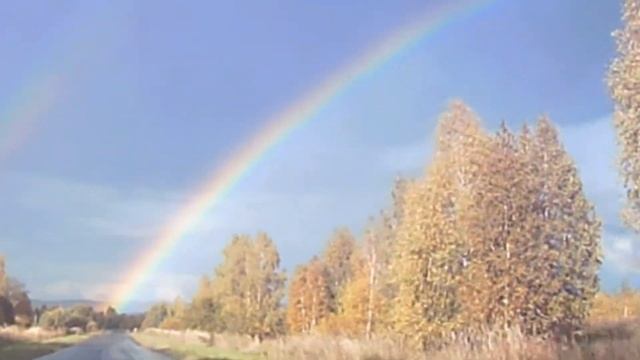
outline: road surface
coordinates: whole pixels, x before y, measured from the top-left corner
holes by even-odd
[[[149,350],[142,347],[137,344],[125,333],[119,333],[115,332],[93,337],[75,346],[67,348],[35,360],[171,360],[169,357]]]

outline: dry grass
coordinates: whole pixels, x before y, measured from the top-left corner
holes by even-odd
[[[640,359],[640,320],[602,324],[591,327],[578,337],[574,343],[570,344],[538,339],[526,336],[515,330],[504,332],[487,332],[473,339],[467,338],[456,339],[443,349],[422,353],[412,351],[398,342],[385,339],[376,339],[371,341],[342,338],[313,336],[301,337],[290,337],[266,341],[263,345],[268,359],[277,360],[301,359],[308,360],[345,360],[349,359],[368,360],[543,360],[632,360]]]
[[[263,355],[250,350],[250,346],[245,337],[220,335],[215,338],[221,341],[216,343],[216,347],[208,345],[208,334],[196,331],[177,331],[154,329],[148,329],[144,331],[132,334],[133,338],[142,345],[148,348],[165,353],[176,359],[187,359],[191,360],[204,359],[227,360],[257,360],[264,359]]]
[[[192,332],[163,332],[163,337],[155,340],[173,349],[180,349],[183,355],[188,350],[195,354],[194,359],[205,358],[252,359],[285,360],[476,360],[633,360],[640,359],[640,320],[629,320],[592,325],[576,338],[575,342],[568,344],[528,337],[516,330],[497,332],[486,332],[478,336],[453,339],[448,346],[426,353],[414,351],[395,340],[384,338],[368,340],[316,335],[308,336],[289,336],[267,340],[258,345],[246,336],[216,335],[216,348],[207,347],[208,335],[204,333]],[[225,353],[221,349],[230,350]]]
[[[77,335],[63,336],[58,332],[41,331],[37,328],[33,328],[28,330],[23,330],[16,328],[2,328],[0,331],[0,359],[23,360],[28,360],[45,355],[75,344],[88,338],[90,335]]]
[[[371,360],[406,360],[422,358],[397,342],[387,339],[365,340],[358,340],[338,337],[320,336],[290,336],[266,341],[261,346],[268,359],[278,360],[303,359],[313,360],[317,359],[336,360],[348,360],[356,359]]]
[[[27,329],[21,328],[17,326],[8,326],[6,327],[0,327],[0,337],[6,339],[18,340],[27,341],[40,341],[64,336],[66,334],[64,330],[46,330],[42,328],[38,327],[32,327]]]

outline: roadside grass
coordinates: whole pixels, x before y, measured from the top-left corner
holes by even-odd
[[[415,352],[403,347],[399,342],[384,338],[372,340],[354,339],[326,336],[311,335],[305,336],[291,336],[279,339],[268,340],[263,344],[268,360],[440,360],[633,360],[640,359],[640,319],[592,324],[572,342],[559,342],[528,337],[515,329],[502,332],[485,331],[476,337],[454,339],[440,349],[425,353]]]
[[[199,341],[186,340],[175,336],[156,333],[144,332],[139,332],[131,334],[134,339],[141,345],[148,348],[168,355],[175,359],[194,360],[261,360],[265,358],[258,353],[244,352],[213,347]]]
[[[13,360],[29,360],[52,353],[61,349],[71,346],[88,338],[91,335],[68,335],[70,336],[59,337],[41,341],[32,341],[21,339],[16,339],[0,338],[0,359]]]
[[[149,331],[133,334],[134,338],[143,345],[165,353],[178,359],[200,360],[205,359],[216,360],[472,360],[640,360],[640,319],[628,319],[623,321],[600,322],[590,325],[570,342],[559,342],[548,339],[533,338],[525,335],[516,329],[494,332],[488,330],[472,336],[453,338],[439,349],[423,353],[406,348],[397,340],[382,337],[370,340],[348,338],[336,336],[309,335],[287,336],[267,340],[260,344],[251,344],[245,340],[224,334],[215,335],[217,347],[208,347],[202,339],[198,340],[187,333],[176,331],[163,333],[159,331]]]

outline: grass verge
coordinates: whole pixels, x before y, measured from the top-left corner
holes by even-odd
[[[249,353],[231,350],[227,350],[209,346],[203,343],[184,340],[174,336],[145,332],[133,333],[132,336],[140,345],[156,351],[164,353],[176,359],[201,360],[260,360],[265,359],[260,354],[254,353]]]
[[[25,340],[0,338],[0,359],[23,360],[31,360],[35,358],[49,354],[87,339],[90,335],[71,335],[40,341],[31,341]]]

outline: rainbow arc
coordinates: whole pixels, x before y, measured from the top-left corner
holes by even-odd
[[[451,1],[439,8],[433,9],[420,20],[396,31],[347,66],[339,70],[323,83],[282,111],[264,122],[264,127],[258,131],[232,156],[221,166],[213,171],[199,189],[197,189],[185,204],[164,226],[150,245],[127,270],[108,303],[120,309],[126,306],[138,289],[172,251],[176,245],[202,218],[210,209],[220,202],[238,181],[244,175],[273,147],[298,127],[310,120],[325,106],[338,96],[355,81],[374,71],[411,48],[415,44],[436,33],[457,19],[472,14],[495,1],[477,1]]]

